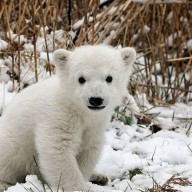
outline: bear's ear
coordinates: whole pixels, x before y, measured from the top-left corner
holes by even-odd
[[[53,52],[53,62],[54,62],[56,66],[56,70],[57,68],[60,69],[61,69],[65,67],[65,65],[69,58],[69,56],[71,53],[71,52],[64,49],[59,49]]]
[[[122,48],[120,51],[122,58],[125,64],[131,67],[134,63],[136,59],[136,52],[134,48],[130,47],[125,47],[127,48]]]

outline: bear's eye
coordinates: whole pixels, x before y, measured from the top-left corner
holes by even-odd
[[[79,81],[80,84],[84,84],[86,81],[84,77],[79,77],[78,81]]]
[[[112,76],[108,75],[110,76],[107,76],[106,81],[107,83],[111,83],[113,79]]]

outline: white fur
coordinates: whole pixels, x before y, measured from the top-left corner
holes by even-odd
[[[60,178],[60,187],[69,190],[82,190],[86,189],[85,183],[90,177],[101,152],[104,139],[104,131],[115,107],[121,103],[122,97],[126,94],[128,81],[132,66],[135,60],[136,54],[134,48],[125,48],[120,51],[108,46],[83,46],[71,52],[61,49],[54,52],[54,57],[57,75],[27,88],[17,95],[9,106],[5,110],[0,120],[0,180],[14,184],[14,183],[23,181],[27,174],[40,174],[51,187],[57,188]],[[88,103],[89,97],[103,97],[105,108],[100,110],[92,110],[87,107]],[[85,77],[86,81],[83,85],[77,81],[80,76]],[[109,74],[114,78],[110,84],[106,82],[106,78]],[[36,166],[35,161],[37,162],[38,166]]]

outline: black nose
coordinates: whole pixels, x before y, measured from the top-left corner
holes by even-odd
[[[91,97],[89,100],[89,102],[91,105],[96,107],[101,105],[103,103],[103,99],[99,97]]]

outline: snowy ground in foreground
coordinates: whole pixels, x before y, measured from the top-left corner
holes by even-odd
[[[183,104],[177,104],[169,108],[154,108],[152,112],[155,113],[160,113],[157,120],[164,129],[154,134],[153,135],[148,126],[134,124],[129,126],[117,121],[111,123],[110,127],[106,130],[106,142],[101,160],[100,161],[97,166],[97,170],[107,175],[110,179],[108,186],[99,186],[88,183],[90,187],[91,191],[99,192],[122,191],[135,192],[149,188],[152,188],[155,182],[162,186],[169,179],[173,176],[180,177],[188,179],[188,183],[192,182],[192,133],[189,126],[187,128],[187,119],[191,119],[192,113],[192,106]],[[36,192],[43,191],[43,188],[36,176],[26,176],[26,183],[22,184],[18,184],[9,188],[6,192],[21,192],[32,191]],[[0,105],[6,105],[10,102],[13,95],[7,92],[4,86],[0,83]],[[170,184],[173,188],[183,192],[192,192],[192,185],[184,183],[186,184]],[[174,132],[165,128],[170,128],[174,128]],[[149,105],[146,101],[144,105]],[[48,188],[46,191],[50,191]]]

